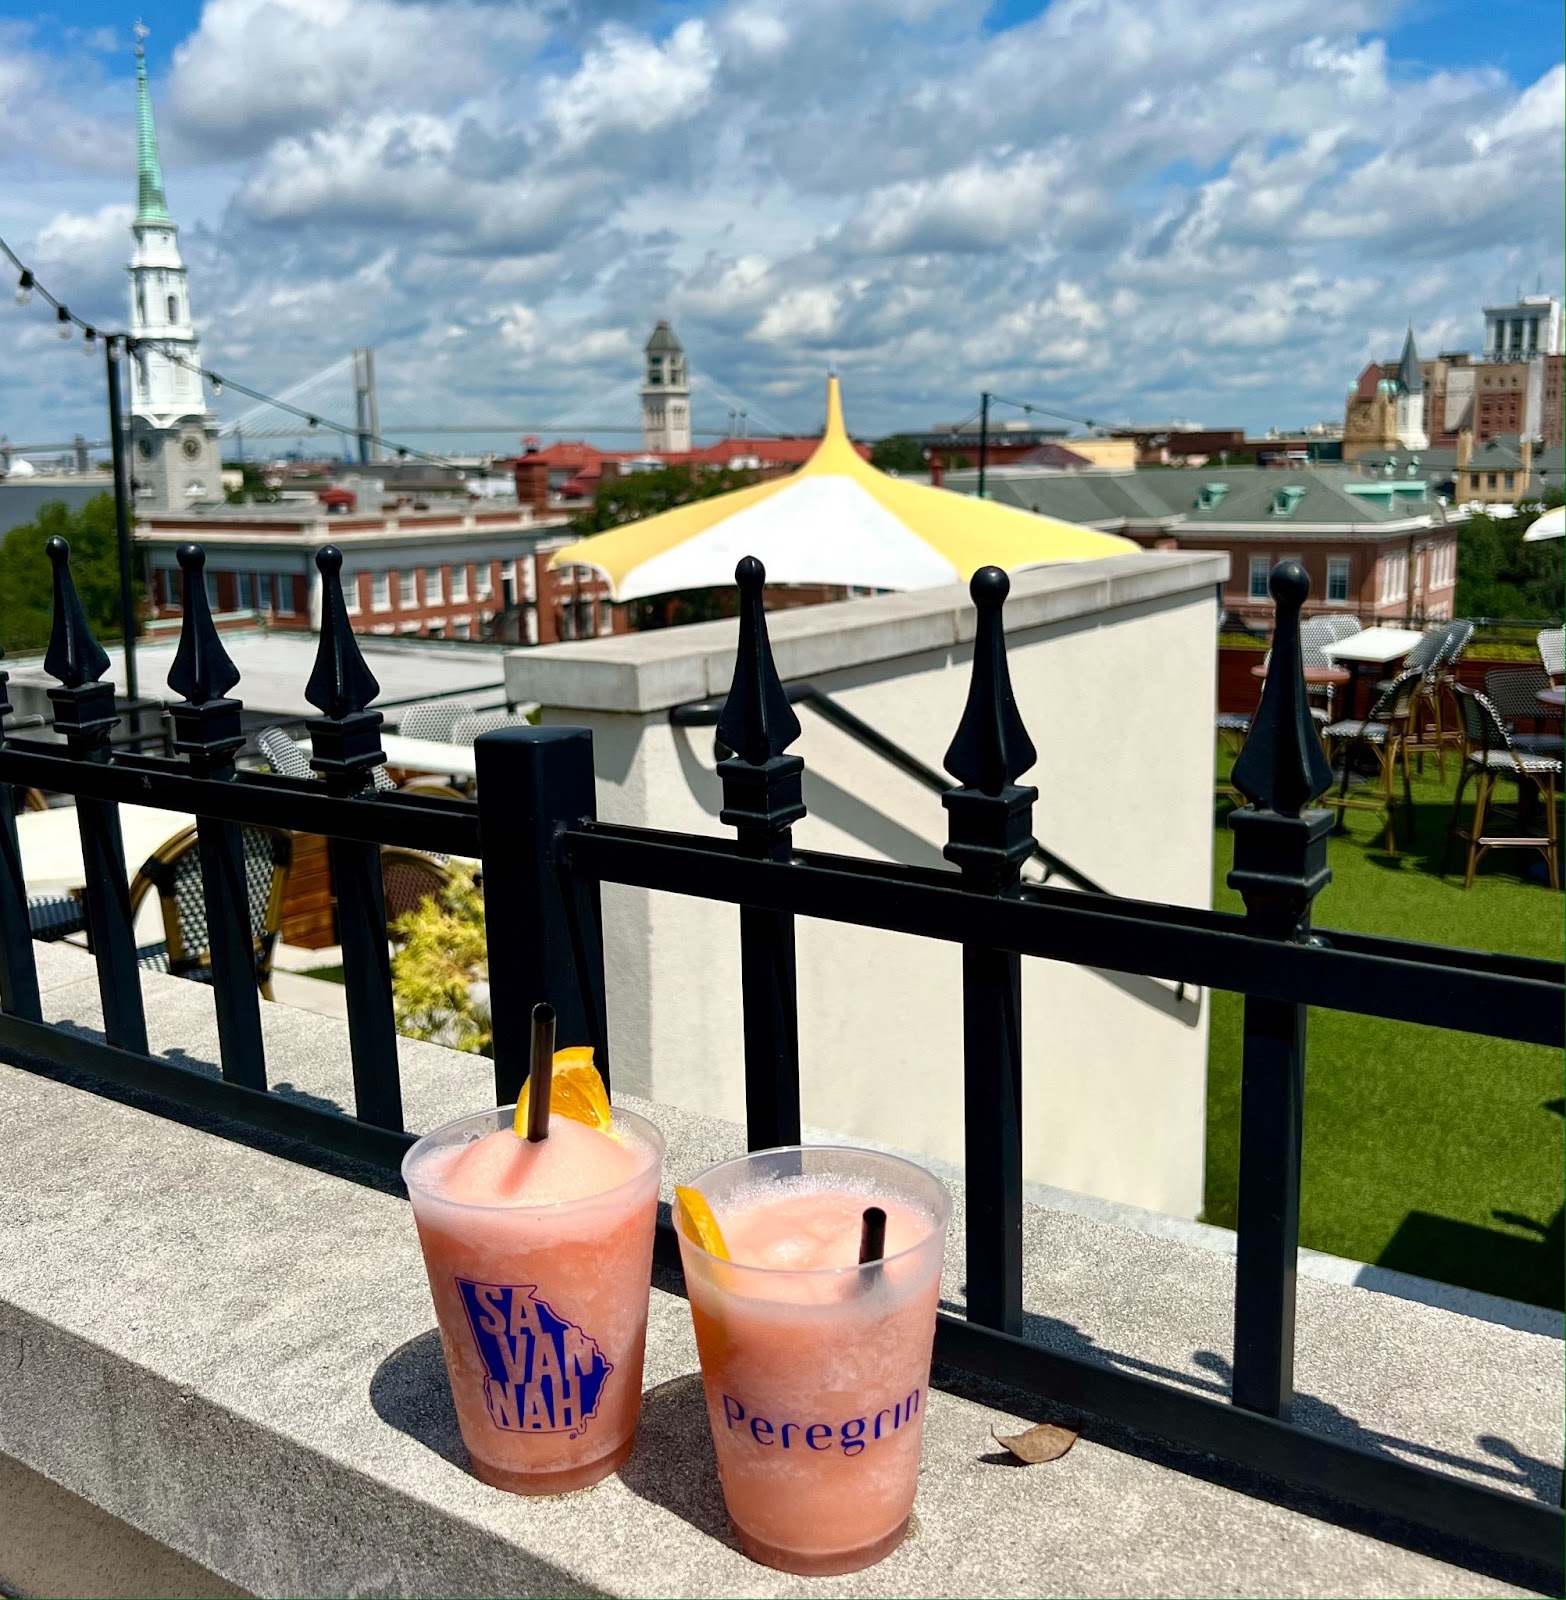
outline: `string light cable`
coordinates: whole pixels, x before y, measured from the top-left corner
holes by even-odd
[[[220,395],[225,388],[304,421],[309,431],[324,429],[346,437],[360,438],[393,451],[400,460],[411,457],[449,469],[457,464],[445,458],[306,410],[193,362],[165,341],[154,338],[137,338],[125,332],[101,330],[70,310],[66,303],[53,294],[1,236],[0,252],[19,273],[15,299],[19,305],[27,305],[35,295],[52,309],[62,339],[72,338],[74,329],[81,332],[86,352],[92,355],[101,343],[111,359],[143,350],[153,350],[182,368],[195,373],[212,385],[214,395]]]

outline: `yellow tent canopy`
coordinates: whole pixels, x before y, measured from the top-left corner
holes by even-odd
[[[603,573],[616,600],[731,584],[738,559],[753,554],[765,564],[769,582],[910,590],[967,581],[982,565],[1010,570],[1131,553],[1140,547],[1124,538],[881,473],[857,453],[845,429],[838,378],[828,378],[826,430],[817,449],[797,473],[689,504],[590,537],[554,553],[549,565],[584,564]]]

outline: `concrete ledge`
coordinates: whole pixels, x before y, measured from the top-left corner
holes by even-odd
[[[1,1065],[0,1451],[237,1587],[259,1594],[526,1595],[1501,1595],[1528,1591],[1237,1491],[1211,1463],[1196,1477],[1113,1447],[1096,1428],[1059,1464],[1019,1470],[998,1459],[988,1433],[1045,1413],[996,1391],[932,1396],[916,1536],[871,1572],[843,1580],[795,1580],[748,1564],[729,1539],[715,1476],[687,1309],[676,1295],[654,1288],[640,1442],[625,1470],[589,1494],[525,1502],[481,1485],[465,1471],[410,1215],[397,1195],[285,1159],[280,1146],[212,1124],[177,1122],[38,1072]],[[1300,1283],[1299,1420],[1326,1433],[1554,1504],[1560,1489],[1562,1379],[1559,1341],[1339,1284]],[[1033,1205],[1025,1217],[1029,1338],[1206,1393],[1223,1392],[1231,1327],[1232,1266],[1218,1253]],[[296,1094],[344,1102],[350,1078],[344,1025],[266,1005],[269,1056]],[[489,1100],[485,1064],[407,1041],[400,1053],[411,1124],[420,1128]],[[192,1065],[215,1052],[209,990],[144,974],[155,1048]],[[737,1126],[627,1100],[661,1125],[669,1142],[665,1185],[741,1148]],[[41,951],[48,1015],[92,1029],[96,998],[81,951]],[[962,1216],[959,1204],[944,1294],[960,1305]]]
[[[557,711],[570,710],[645,713],[727,692],[733,669],[736,625],[729,620],[511,652],[506,665],[508,688]],[[964,584],[769,613],[769,632],[781,677],[794,679],[953,647],[973,639],[974,611]],[[1148,552],[1015,574],[1006,612],[1008,632],[1069,623],[1134,606],[1200,594],[1205,600],[1228,575],[1229,561],[1225,553]]]

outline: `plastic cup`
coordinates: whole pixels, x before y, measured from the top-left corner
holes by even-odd
[[[437,1181],[443,1153],[511,1125],[515,1108],[501,1107],[447,1123],[412,1146],[402,1166],[420,1238],[458,1420],[474,1474],[490,1485],[521,1494],[555,1494],[590,1486],[618,1468],[631,1453],[640,1407],[662,1137],[650,1122],[616,1108],[612,1124],[618,1138],[643,1159],[632,1178],[587,1197],[543,1204],[471,1204],[443,1195]]]
[[[732,1524],[746,1554],[762,1564],[803,1575],[837,1575],[870,1566],[893,1550],[905,1534],[916,1491],[949,1202],[945,1188],[922,1167],[878,1152],[840,1147],[792,1147],[752,1153],[715,1167],[692,1179],[720,1223],[807,1193],[847,1190],[858,1205],[879,1205],[889,1213],[889,1243],[905,1243],[878,1263],[798,1270],[723,1262],[680,1233],[680,1244],[722,1488]]]

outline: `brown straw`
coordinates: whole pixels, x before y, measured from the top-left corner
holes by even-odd
[[[873,1206],[866,1208],[863,1213],[859,1258],[859,1265],[879,1263],[885,1254],[886,1212],[881,1208]]]
[[[532,1021],[527,1140],[533,1144],[548,1138],[549,1128],[556,1015],[554,1009],[549,1003],[538,1003],[532,1010]]]

